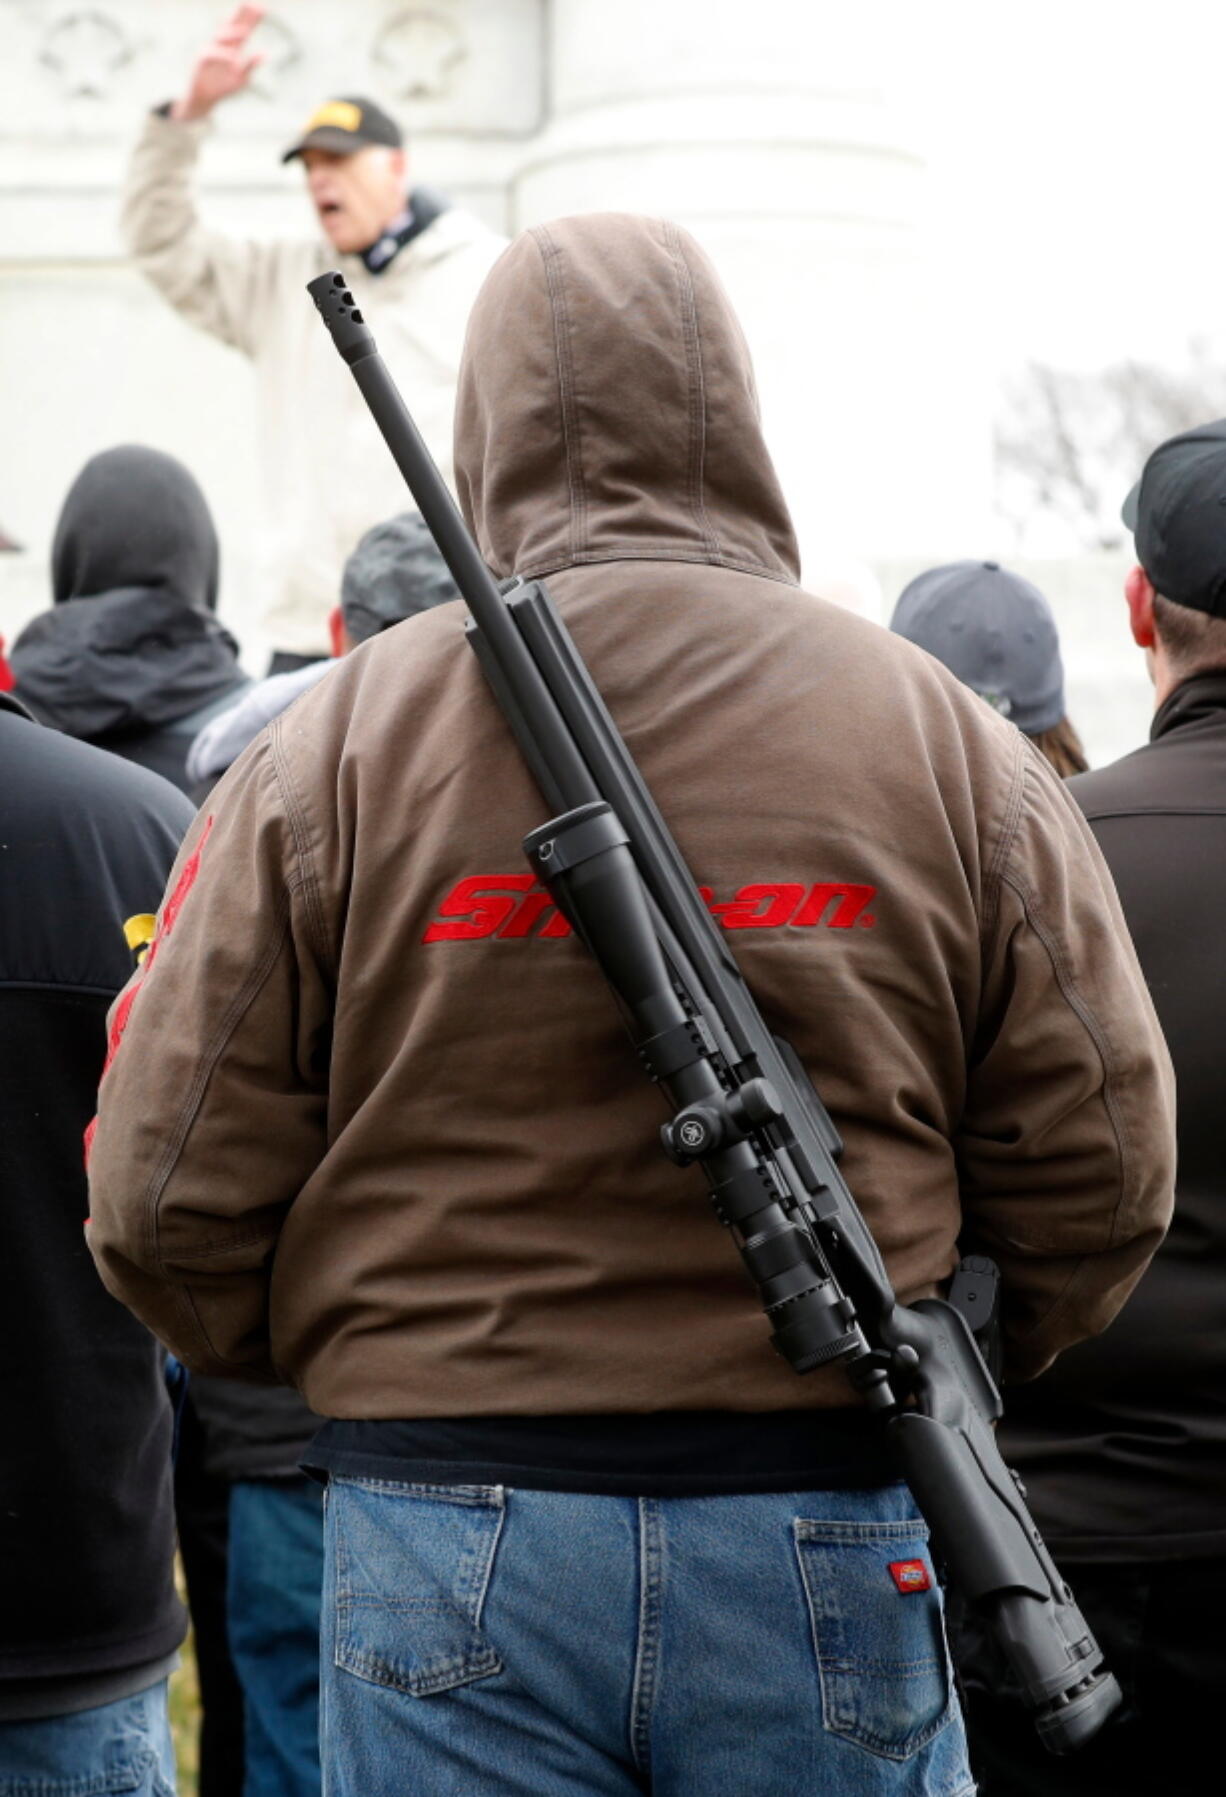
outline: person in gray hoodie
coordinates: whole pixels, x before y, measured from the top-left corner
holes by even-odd
[[[192,743],[187,758],[187,774],[198,803],[263,728],[332,669],[337,659],[387,628],[459,595],[427,527],[418,513],[407,512],[373,526],[362,537],[344,566],[340,602],[329,618],[333,655],[260,681],[206,723]]]

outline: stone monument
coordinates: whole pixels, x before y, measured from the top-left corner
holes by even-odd
[[[572,210],[625,209],[672,215],[702,239],[728,281],[756,358],[767,433],[797,519],[811,579],[832,559],[970,554],[983,542],[988,508],[987,386],[958,362],[957,316],[927,263],[923,226],[925,167],[892,96],[885,47],[909,10],[897,0],[859,10],[818,0],[483,0],[285,0],[272,7],[256,42],[267,58],[248,92],[221,108],[201,165],[203,211],[219,228],[259,236],[311,229],[298,168],[281,169],[278,154],[321,96],[368,91],[399,115],[410,135],[414,171],[506,231]],[[226,0],[0,0],[0,380],[6,420],[0,462],[0,523],[26,550],[0,558],[0,630],[8,635],[47,600],[46,550],[61,497],[83,460],[108,444],[139,439],[181,456],[201,478],[223,532],[224,610],[255,669],[261,665],[248,551],[259,516],[252,394],[243,359],[185,326],[125,264],[115,220],[124,161],[144,109],[177,93]]]

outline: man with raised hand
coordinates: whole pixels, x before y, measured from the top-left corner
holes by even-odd
[[[301,161],[318,231],[295,240],[254,241],[231,238],[203,224],[192,193],[196,160],[216,108],[245,88],[262,58],[250,45],[265,8],[241,4],[199,55],[182,96],[151,113],[134,152],[124,196],[123,227],[129,249],[141,271],[186,319],[252,358],[258,387],[265,526],[260,557],[263,623],[277,672],[327,654],[327,623],[347,554],[366,528],[403,508],[405,494],[394,469],[371,457],[372,428],[359,395],[336,380],[334,358],[301,294],[306,280],[336,263],[359,301],[377,299],[384,353],[413,405],[419,428],[449,478],[455,382],[470,304],[504,241],[471,214],[410,180],[401,131],[380,107],[364,97],[329,98],[317,109],[282,159]],[[360,460],[367,465],[363,481],[340,477]]]

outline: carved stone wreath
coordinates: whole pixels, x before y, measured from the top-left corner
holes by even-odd
[[[467,56],[468,48],[462,32],[454,20],[431,8],[411,7],[393,16],[375,37],[372,53],[375,62],[391,71],[392,91],[400,98],[421,100],[441,98],[448,92],[453,68]]]
[[[52,23],[43,38],[38,51],[38,61],[50,71],[67,97],[103,98],[119,70],[132,61],[136,52],[136,46],[117,21],[99,9],[84,9],[63,14]]]

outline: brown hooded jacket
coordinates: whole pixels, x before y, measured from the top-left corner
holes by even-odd
[[[1011,1370],[1025,1376],[1112,1318],[1159,1241],[1170,1207],[1173,1167],[1170,1067],[1107,872],[1075,805],[1021,735],[912,645],[798,590],[793,532],[760,431],[748,351],[713,270],[686,234],[660,221],[594,215],[531,230],[502,257],[476,303],[461,380],[455,458],[463,504],[494,572],[549,576],[550,588],[774,1028],[795,1044],[845,1137],[844,1169],[904,1298],[934,1291],[955,1265],[959,1236],[1003,1265]],[[193,1367],[259,1378],[278,1368],[323,1415],[343,1418],[774,1409],[848,1402],[838,1374],[797,1381],[771,1351],[755,1295],[710,1209],[698,1171],[678,1172],[659,1153],[660,1100],[641,1072],[599,973],[532,884],[519,839],[548,815],[463,639],[460,605],[413,619],[364,646],[257,738],[215,793],[184,847],[151,961],[118,1004],[92,1157],[93,1248],[106,1281]]]

